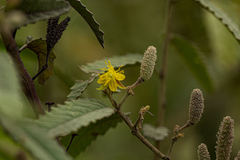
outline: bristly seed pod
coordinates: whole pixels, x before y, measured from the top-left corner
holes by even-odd
[[[143,58],[140,69],[140,77],[141,77],[143,81],[145,81],[149,80],[152,75],[153,71],[154,71],[155,63],[155,62],[157,58],[156,52],[157,52],[156,48],[152,46],[149,46],[145,52]]]
[[[230,160],[230,154],[232,150],[232,148],[234,137],[234,120],[229,116],[225,117],[224,117],[223,121],[222,121],[218,131],[217,136],[218,139],[216,143],[217,143],[216,150],[216,160]]]
[[[65,18],[59,25],[58,23],[59,19],[59,15],[58,17],[52,18],[51,17],[48,21],[47,33],[46,38],[47,48],[47,52],[48,54],[55,45],[61,37],[61,34],[62,36],[64,30],[65,30],[67,26],[69,21],[70,21],[70,17]]]
[[[48,22],[47,31],[46,38],[47,48],[47,52],[51,52],[49,51],[53,48],[54,44],[53,46],[54,42],[53,43],[56,32],[56,29],[58,25],[58,23],[60,16],[56,16],[58,17],[48,19],[48,20],[47,24]]]
[[[200,89],[194,89],[191,94],[190,102],[189,107],[189,122],[191,125],[195,125],[200,119],[202,115],[204,108],[204,99],[202,93]]]
[[[197,154],[198,152],[198,160],[210,160],[210,156],[206,145],[203,143],[201,143],[198,147]]]

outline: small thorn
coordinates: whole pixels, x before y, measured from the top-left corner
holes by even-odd
[[[68,146],[66,150],[66,153],[68,151],[70,147],[75,136],[79,136],[79,135],[75,133],[73,134],[72,135],[72,136]]]
[[[48,110],[50,113],[52,105],[56,104],[53,102],[46,102],[45,105],[48,105]]]

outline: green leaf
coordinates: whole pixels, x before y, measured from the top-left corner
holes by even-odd
[[[47,53],[47,48],[46,41],[41,39],[35,39],[37,40],[30,41],[27,45],[28,48],[37,54],[38,60],[38,73],[41,70],[43,65],[45,65]],[[49,54],[48,64],[48,68],[44,71],[38,76],[38,82],[41,84],[45,84],[46,80],[53,74],[54,63],[54,59],[56,58],[55,54],[53,50],[51,50]]]
[[[82,127],[78,132],[75,132],[79,135],[75,137],[68,151],[68,152],[71,156],[75,157],[77,156],[87,148],[99,135],[103,135],[112,127],[116,127],[116,126],[121,120],[120,116],[116,114],[113,114],[110,116],[97,121],[96,123],[92,123],[86,127]],[[69,135],[61,139],[62,144],[67,147],[71,138],[71,135]]]
[[[167,137],[169,132],[169,131],[166,127],[160,126],[161,127],[156,127],[156,128],[150,124],[144,124],[143,127],[143,134],[146,138],[150,138],[152,140],[156,141],[160,141]]]
[[[101,70],[98,68],[104,68],[106,66],[105,61],[110,61],[113,66],[116,67],[124,66],[128,65],[132,65],[136,63],[141,63],[142,61],[143,56],[142,54],[134,53],[130,53],[122,56],[115,56],[111,58],[104,58],[103,60],[99,60],[92,63],[89,63],[85,65],[83,65],[79,67],[82,71],[86,73],[93,72],[99,73]]]
[[[32,160],[31,156],[24,150],[22,146],[13,141],[13,139],[8,135],[4,132],[3,128],[0,127],[0,159],[3,160],[13,160],[20,159],[20,157],[24,157],[25,159],[23,160]]]
[[[56,141],[52,139],[37,125],[36,124],[21,120],[15,121],[1,114],[0,117],[0,125],[3,126],[4,130],[12,136],[15,141],[19,143],[32,153],[31,154],[35,157],[35,158],[43,160],[68,160],[70,159],[66,154],[64,150],[59,145]]]
[[[88,24],[94,33],[102,47],[104,48],[104,37],[103,39],[104,32],[100,29],[99,24],[94,18],[92,13],[86,8],[87,7],[83,5],[80,0],[65,0],[68,1],[73,8],[81,15]]]
[[[228,17],[226,13],[225,13],[211,2],[212,1],[206,0],[194,0],[196,1],[203,7],[210,12],[218,19],[220,20],[222,24],[226,26],[230,32],[234,35],[235,39],[240,43],[240,31],[238,27],[235,23],[230,17]]]
[[[72,90],[68,96],[67,95],[68,99],[69,100],[73,100],[79,98],[81,94],[85,91],[89,84],[93,82],[94,79],[98,76],[97,74],[93,74],[90,78],[90,79],[85,81],[77,80],[75,84],[70,88]]]
[[[27,19],[23,25],[27,25],[29,23],[35,23],[40,20],[46,20],[50,18],[56,17],[63,14],[68,12],[70,9],[71,8],[69,4],[66,2],[62,0],[57,0],[59,1],[53,0],[22,0],[20,4],[12,4],[17,1],[13,1],[13,3],[7,3],[6,7],[5,8],[5,12],[8,12],[14,10],[19,10],[23,12],[26,15]]]
[[[178,35],[174,35],[172,38],[171,42],[179,53],[181,57],[185,61],[187,65],[193,73],[197,79],[208,91],[212,91],[214,87],[213,84],[211,76],[209,73],[209,70],[203,54],[196,45],[190,42],[182,37]]]
[[[12,117],[17,117],[22,116],[23,112],[23,109],[25,112],[25,108],[30,109],[25,100],[20,85],[19,86],[18,76],[11,58],[10,58],[6,52],[0,51],[0,113],[3,113]]]
[[[40,126],[44,127],[46,131],[51,137],[62,136],[66,135],[72,132],[75,132],[81,128],[90,125],[90,123],[96,123],[97,121],[110,116],[115,112],[112,108],[108,108],[106,104],[99,100],[91,98],[86,98],[84,99],[80,99],[71,101],[67,101],[64,105],[60,105],[59,104],[57,108],[52,108],[52,111],[43,116],[41,116],[38,122]]]

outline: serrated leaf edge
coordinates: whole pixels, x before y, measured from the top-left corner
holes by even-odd
[[[210,12],[213,13],[214,16],[221,21],[222,24],[226,26],[231,33],[232,33],[236,40],[240,43],[240,31],[236,24],[235,23],[231,18],[227,16],[228,15],[212,3],[209,0],[207,3],[203,0],[194,0],[197,2],[204,8]],[[220,15],[216,12],[220,12],[221,13]]]
[[[83,88],[80,92],[79,90],[80,94],[79,92],[78,97],[77,95],[74,99],[78,99],[81,95],[87,88],[94,80],[98,75],[99,74],[92,74],[92,75],[89,80],[84,81],[82,80],[76,80],[79,82],[83,82],[81,83],[87,82],[86,86],[84,88],[84,90]],[[70,88],[71,90],[72,91],[68,94],[67,98],[68,96],[68,100],[73,100],[73,99],[72,97],[71,99],[69,98],[72,93],[73,91],[74,93],[75,86],[77,82]],[[75,93],[77,89],[78,90],[77,88],[75,91]]]
[[[87,63],[84,65],[78,66],[79,69],[85,73],[94,73],[96,74],[101,72],[100,70],[98,71],[86,71],[85,69],[87,65],[97,63],[102,62],[106,60],[110,60],[114,58],[118,58],[134,55],[139,55],[140,57],[140,54],[143,58],[143,55],[138,53],[128,53],[124,55],[117,55],[113,57],[106,57],[100,60],[97,60],[91,63]],[[114,65],[114,68],[117,68],[121,66],[124,67],[128,65],[133,65],[137,63],[141,63],[142,62],[142,58],[141,61],[135,60],[137,61],[131,62],[130,62],[120,65]]]
[[[79,3],[81,7],[82,6],[84,9],[85,12],[86,10],[85,14],[89,14],[91,18],[90,21],[94,22],[93,23],[89,22],[89,18],[77,11],[79,10],[75,9],[74,5],[72,4],[72,0],[66,0],[64,1],[68,1],[73,8],[80,14],[87,23],[92,30],[100,44],[103,48],[105,48],[104,45],[104,32],[100,29],[100,25],[95,19],[92,12],[88,10],[86,6],[82,4],[83,3],[79,0],[74,0],[74,1]],[[91,24],[96,24],[94,25]]]
[[[117,127],[118,123],[123,122],[122,121],[121,117],[120,119],[119,117],[119,120],[118,120],[117,116],[115,117],[117,118],[111,119],[108,121],[117,120],[119,121],[118,122],[117,121],[116,125],[112,126],[109,127],[108,130],[107,130],[102,134],[98,134],[98,136],[96,136],[96,138],[89,143],[90,144],[86,146],[85,149],[81,150],[79,154],[77,156],[82,152],[83,152],[89,147],[90,147],[93,142],[96,141],[99,136],[104,136],[106,133],[109,129],[113,129]],[[106,118],[107,118],[114,115],[115,114],[117,113],[113,113],[113,114],[107,117],[103,117]],[[93,124],[95,123],[91,123],[87,126],[89,126]],[[88,127],[86,126],[85,126],[83,127]],[[80,130],[79,128],[78,132]],[[103,125],[102,123],[101,125]]]
[[[106,115],[102,117],[97,118],[93,120],[87,122],[85,123],[79,124],[75,121],[80,121],[86,119],[88,118],[86,117],[91,117],[91,115],[97,113],[95,112],[100,112],[100,113],[107,110],[105,109],[108,109],[109,113],[114,114],[114,110],[110,108],[105,108],[101,109],[89,112],[88,113],[84,115],[73,119],[67,122],[70,123],[74,123],[71,125],[75,125],[74,128],[76,129],[71,129],[74,127],[69,128],[69,130],[67,131],[63,131],[58,128],[62,128],[62,126],[55,127],[52,129],[48,130],[48,135],[51,137],[59,136],[63,136],[68,134],[72,132],[76,132],[78,130],[82,127],[86,127],[87,126],[91,123],[96,123],[96,121],[109,116],[110,115]],[[104,113],[106,113],[105,111]],[[66,129],[66,126],[65,127]]]

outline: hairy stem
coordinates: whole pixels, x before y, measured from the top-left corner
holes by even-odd
[[[164,124],[165,117],[166,103],[166,84],[167,66],[167,60],[170,40],[171,24],[172,17],[174,5],[174,0],[170,0],[168,1],[167,2],[166,15],[165,38],[163,46],[163,53],[162,64],[160,72],[158,73],[160,77],[161,81],[159,87],[159,104],[157,120],[156,126],[163,126]],[[157,141],[156,144],[156,146],[159,150],[160,148],[160,141]],[[156,157],[154,158],[157,160],[160,158]]]
[[[34,83],[31,77],[27,71],[21,59],[17,45],[9,29],[3,25],[2,24],[0,31],[2,38],[3,41],[7,51],[11,57],[17,69],[20,76],[21,82],[21,86],[24,93],[32,106],[33,110],[37,117],[38,117],[39,114],[45,114],[45,111],[39,99],[35,89]]]

